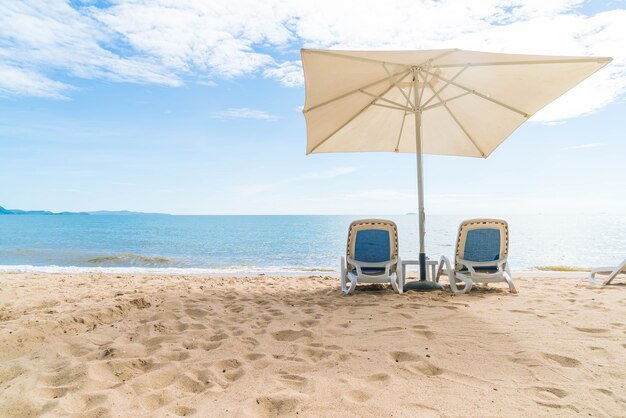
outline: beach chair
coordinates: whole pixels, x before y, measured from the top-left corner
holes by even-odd
[[[456,250],[453,266],[446,256],[441,257],[436,278],[437,282],[442,274],[446,274],[449,279],[451,288],[453,293],[468,293],[475,282],[482,283],[507,282],[510,292],[517,293],[513,284],[507,258],[509,242],[508,225],[506,221],[495,219],[473,219],[462,222],[459,228],[456,245]],[[457,286],[457,282],[464,282],[465,286],[461,290]],[[445,272],[442,270],[445,264]]]
[[[341,287],[344,294],[351,294],[358,283],[390,283],[395,292],[402,293],[401,279],[398,267],[399,263],[398,250],[397,227],[393,221],[378,219],[365,219],[355,221],[351,223],[348,234],[346,256],[341,256]]]
[[[610,284],[615,277],[621,273],[626,274],[626,258],[619,266],[615,267],[604,267],[596,268],[592,269],[588,279],[591,284],[604,286]],[[601,282],[595,279],[596,274],[607,275],[606,279]]]

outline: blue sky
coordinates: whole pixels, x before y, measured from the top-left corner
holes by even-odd
[[[613,63],[519,129],[486,160],[429,156],[425,158],[426,212],[496,216],[511,213],[626,213],[625,127],[626,55],[626,4],[622,2],[536,1],[518,2],[493,0],[464,7],[458,2],[397,2],[378,11],[377,1],[346,18],[346,10],[354,10],[355,3],[316,2],[317,6],[285,1],[258,3],[243,1],[96,1],[30,1],[0,4],[0,205],[10,208],[59,210],[131,210],[185,214],[276,214],[403,213],[416,211],[415,157],[409,154],[321,154],[305,156],[304,94],[299,59],[299,48],[460,48],[506,52],[613,56]],[[426,37],[407,25],[413,16],[431,28]],[[382,19],[381,29],[371,28],[374,20]]]

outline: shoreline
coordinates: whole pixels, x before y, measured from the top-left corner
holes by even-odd
[[[232,276],[300,276],[315,275],[319,276],[330,275],[339,275],[340,270],[329,268],[310,268],[292,269],[288,267],[279,267],[239,269],[235,268],[229,269],[192,267],[131,267],[69,266],[47,265],[43,266],[33,265],[0,265],[0,274],[17,274],[34,273],[57,274],[78,274],[143,275],[202,276],[215,276],[219,277]],[[554,270],[541,266],[528,267],[530,268],[512,269],[513,274],[526,274],[530,273],[552,275],[575,273],[581,275],[587,275],[591,269],[566,266],[554,266]],[[414,270],[408,274],[417,274]]]

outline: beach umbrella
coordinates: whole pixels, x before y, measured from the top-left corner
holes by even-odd
[[[493,53],[453,49],[410,51],[351,51],[302,49],[301,54],[305,80],[306,99],[303,110],[307,128],[307,153],[366,152],[390,152],[415,153],[417,162],[420,279],[425,281],[426,269],[422,155],[427,154],[486,158],[517,128],[535,113],[610,62],[612,58],[602,57],[548,56]]]

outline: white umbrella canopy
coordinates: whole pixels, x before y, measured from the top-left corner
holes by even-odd
[[[486,158],[517,128],[535,113],[610,62],[612,58],[503,54],[452,49],[413,51],[348,51],[303,49],[301,53],[305,80],[306,99],[303,111],[307,127],[307,153],[354,152],[401,152],[416,153],[418,170],[418,191],[420,223],[420,269],[423,280],[425,272],[424,223],[422,167],[422,154],[465,156]]]

